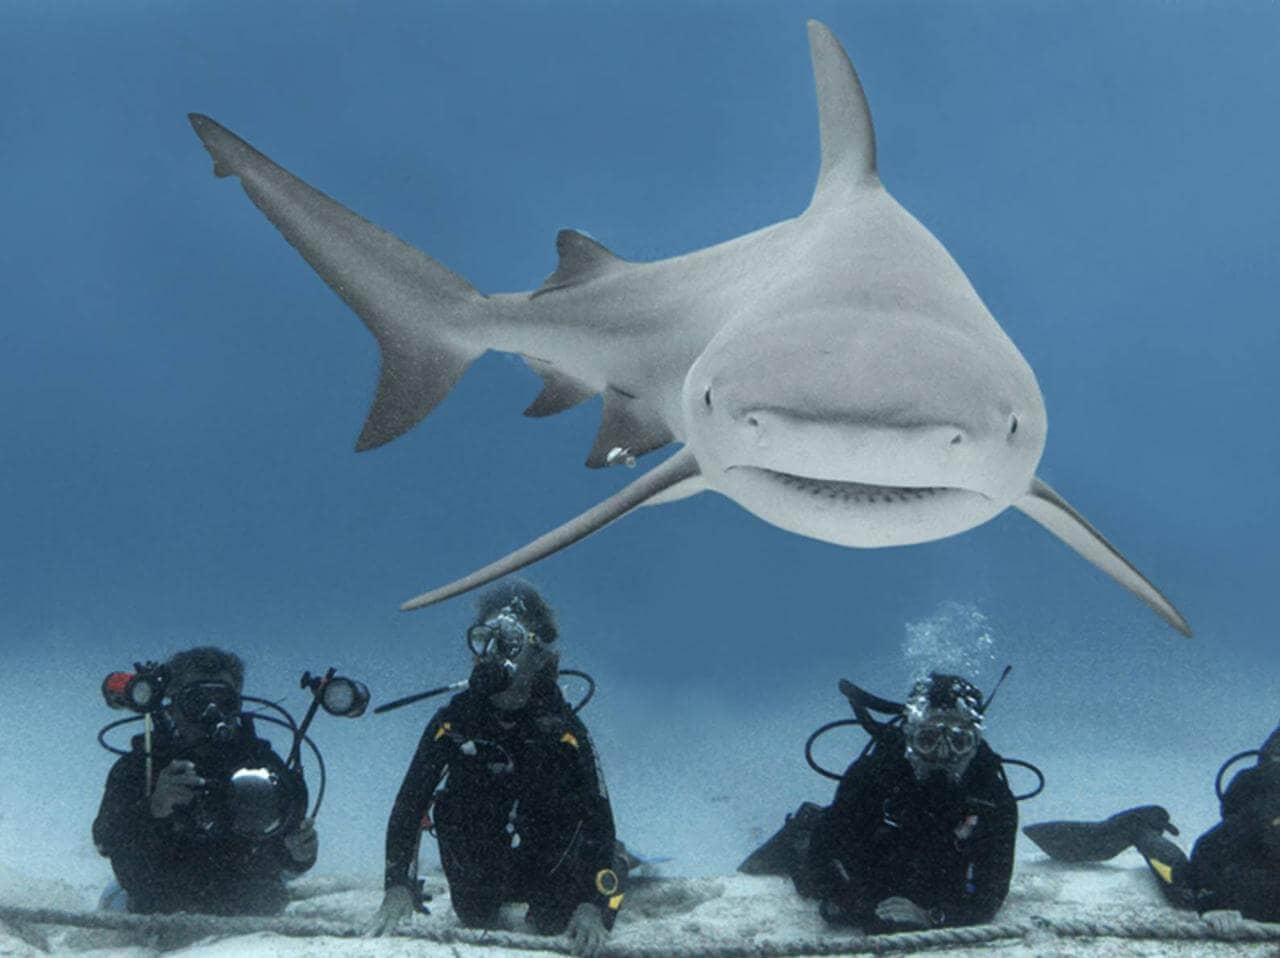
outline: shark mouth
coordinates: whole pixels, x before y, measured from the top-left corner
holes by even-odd
[[[798,475],[755,466],[731,466],[727,471],[740,470],[751,475],[759,476],[797,492],[827,499],[859,504],[889,504],[897,502],[910,503],[936,499],[940,497],[969,496],[982,496],[974,491],[954,487],[940,486],[892,486],[837,480],[830,480]]]

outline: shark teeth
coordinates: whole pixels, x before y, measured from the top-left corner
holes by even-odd
[[[943,486],[913,487],[887,486],[846,481],[830,480],[801,476],[760,467],[738,467],[745,468],[763,475],[789,488],[818,497],[849,502],[872,503],[915,502],[956,490]]]

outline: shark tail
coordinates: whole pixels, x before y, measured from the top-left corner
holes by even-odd
[[[303,182],[212,119],[197,113],[188,118],[213,160],[216,177],[237,176],[248,196],[331,288],[359,315],[379,343],[382,365],[376,395],[355,447],[360,451],[383,445],[412,428],[440,403],[485,348],[468,342],[465,330],[486,299],[462,277]]]

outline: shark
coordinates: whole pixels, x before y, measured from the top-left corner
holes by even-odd
[[[438,406],[476,358],[490,349],[518,355],[543,381],[525,415],[547,417],[602,395],[602,416],[586,466],[635,465],[637,458],[676,443],[679,451],[581,514],[481,569],[404,602],[403,610],[419,608],[459,595],[562,550],[636,509],[710,491],[722,494],[765,521],[798,534],[850,547],[873,548],[922,543],[965,532],[1013,507],[1131,591],[1185,636],[1191,627],[1170,601],[1065,499],[1035,474],[1048,436],[1045,405],[1034,373],[944,246],[888,193],[878,175],[874,128],[863,87],[842,45],[825,24],[807,22],[817,96],[821,160],[812,199],[800,215],[720,244],[660,261],[626,261],[583,232],[565,229],[557,235],[558,265],[540,287],[524,292],[484,294],[445,266],[300,180],[208,116],[188,116],[221,177],[236,176],[252,202],[365,324],[380,345],[381,378],[355,448],[369,450],[405,434]]]

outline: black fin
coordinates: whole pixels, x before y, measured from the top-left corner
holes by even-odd
[[[784,824],[774,835],[752,853],[738,866],[737,871],[743,874],[793,876],[801,865],[808,848],[811,833],[821,817],[823,810],[821,806],[805,801],[794,814],[788,815]]]
[[[1118,813],[1103,821],[1095,822],[1057,821],[1033,824],[1023,828],[1023,833],[1051,858],[1066,862],[1097,862],[1109,860],[1132,846],[1143,832],[1152,830],[1158,833],[1167,830],[1177,835],[1177,830],[1170,824],[1168,811],[1159,806],[1141,806]]]

